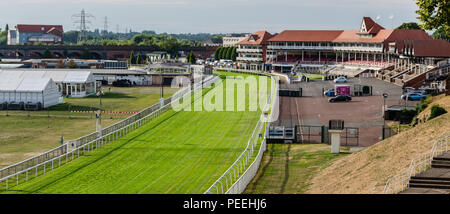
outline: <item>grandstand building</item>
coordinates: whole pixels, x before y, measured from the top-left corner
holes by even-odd
[[[443,66],[447,64],[450,57],[450,45],[448,41],[434,39],[422,30],[386,29],[375,22],[369,17],[364,17],[358,30],[286,30],[274,36],[264,31],[257,32],[239,43],[237,60],[239,68],[254,70],[271,70],[279,72],[306,72],[310,71],[323,73],[342,74],[352,76],[356,76],[369,71],[379,78],[398,85],[416,87],[424,82],[416,78],[425,73]]]
[[[266,71],[267,67],[265,66],[266,58],[267,47],[269,43],[269,39],[273,37],[273,35],[266,31],[259,31],[237,43],[238,47],[236,51],[238,55],[236,59],[237,61],[238,68],[242,69],[253,70],[262,70]]]

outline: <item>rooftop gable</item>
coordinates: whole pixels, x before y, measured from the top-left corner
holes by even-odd
[[[259,31],[247,37],[241,41],[236,44],[241,45],[255,45],[268,44],[268,40],[273,37],[273,35],[266,31]]]

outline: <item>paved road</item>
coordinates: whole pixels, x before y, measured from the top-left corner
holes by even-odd
[[[280,118],[284,120],[294,119],[300,117],[299,124],[306,125],[319,126],[324,125],[328,126],[329,120],[336,119],[344,119],[346,127],[355,127],[359,128],[359,146],[370,146],[380,141],[382,133],[382,128],[384,121],[382,117],[383,93],[390,94],[386,101],[386,105],[396,105],[404,103],[399,99],[402,93],[402,89],[395,85],[373,78],[351,78],[346,85],[352,85],[356,84],[373,86],[373,96],[353,97],[351,102],[329,103],[327,97],[322,97],[322,89],[329,89],[334,87],[334,83],[330,81],[314,80],[313,82],[303,83],[303,82],[296,85],[290,85],[290,87],[301,87],[303,90],[303,97],[296,98],[290,97],[281,97],[280,104],[281,113]],[[288,123],[292,123],[290,120]]]

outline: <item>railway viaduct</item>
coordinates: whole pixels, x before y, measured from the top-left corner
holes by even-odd
[[[54,58],[80,58],[85,50],[89,50],[91,57],[95,59],[107,59],[111,60],[127,58],[129,57],[132,51],[136,54],[142,54],[144,55],[156,51],[161,51],[160,47],[154,46],[105,46],[97,45],[99,46],[89,45],[80,46],[74,45],[48,45],[50,46],[42,45],[5,45],[0,47],[0,58],[20,58],[24,59],[41,58],[48,47],[53,59]],[[206,58],[213,54],[217,47],[203,46],[205,47],[180,47],[180,51],[188,52],[192,51],[197,57]]]

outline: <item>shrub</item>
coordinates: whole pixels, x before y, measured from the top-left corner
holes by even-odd
[[[417,114],[417,110],[409,110],[403,109],[401,112],[400,117],[399,119],[401,123],[406,124],[408,124],[412,122],[414,118]]]
[[[431,109],[431,113],[429,119],[430,120],[439,116],[448,112],[443,108],[438,105],[433,105]]]

